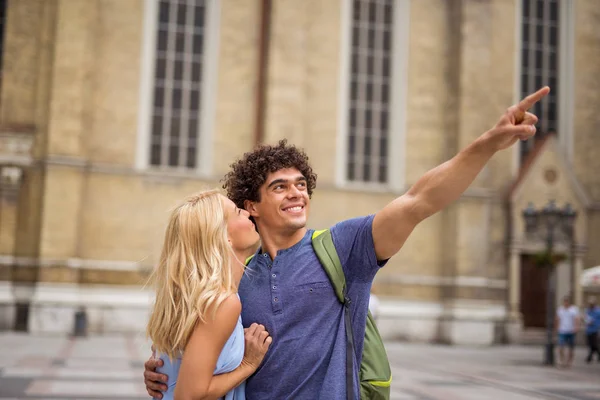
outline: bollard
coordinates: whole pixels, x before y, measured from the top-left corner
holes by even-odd
[[[82,307],[75,313],[74,320],[74,324],[73,337],[83,337],[87,336],[87,314],[84,307]]]

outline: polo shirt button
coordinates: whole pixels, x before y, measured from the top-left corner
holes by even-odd
[[[277,302],[278,300],[277,296],[276,298],[275,296],[274,301]]]
[[[276,289],[278,287],[274,286],[273,285],[272,289]]]
[[[276,274],[272,274],[272,277],[275,278],[276,276]]]

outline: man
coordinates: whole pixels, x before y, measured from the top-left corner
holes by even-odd
[[[598,362],[600,362],[600,350],[598,347],[598,333],[600,329],[600,307],[596,306],[596,299],[592,295],[588,300],[588,307],[585,312],[586,334],[587,344],[589,348],[589,353],[585,361],[588,363],[592,361],[594,353],[596,353]]]
[[[328,278],[311,246],[311,231],[306,228],[311,196],[316,186],[316,178],[305,154],[284,141],[275,146],[261,146],[232,165],[232,169],[225,178],[224,186],[234,203],[249,212],[260,234],[262,246],[251,261],[238,290],[243,304],[242,321],[261,321],[274,339],[261,367],[247,382],[246,399],[337,399],[358,398],[358,367],[361,361],[370,290],[375,274],[403,245],[417,224],[459,198],[494,154],[534,135],[537,117],[526,111],[550,92],[547,86],[508,109],[496,125],[453,158],[425,174],[408,192],[393,201],[374,215],[340,222],[330,229],[346,278],[348,295],[351,301],[352,326],[356,352],[354,360],[354,393],[346,394],[346,341],[343,308],[337,299]],[[166,378],[153,372],[160,362],[151,359],[146,362],[144,375],[148,393],[159,398]]]
[[[559,366],[570,367],[574,358],[575,338],[579,328],[579,311],[577,307],[571,304],[569,295],[563,298],[563,304],[558,308],[555,320],[555,324],[558,335],[559,357]],[[565,362],[564,350],[565,347],[569,347],[568,358]]]

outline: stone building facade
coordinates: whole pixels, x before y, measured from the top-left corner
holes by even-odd
[[[378,274],[373,290],[381,298],[380,326],[384,337],[455,343],[484,344],[516,340],[539,299],[528,295],[545,287],[530,288],[531,260],[542,245],[525,237],[521,211],[529,202],[542,207],[547,201],[570,202],[577,211],[575,243],[557,242],[557,251],[569,256],[560,266],[558,296],[571,292],[580,305],[584,294],[576,279],[583,269],[600,264],[600,194],[600,157],[592,155],[600,149],[597,133],[600,128],[600,9],[593,0],[7,0],[0,2],[4,10],[0,102],[0,328],[61,333],[72,331],[74,312],[84,306],[92,332],[143,331],[152,295],[142,286],[159,253],[168,209],[184,196],[202,188],[215,187],[234,159],[258,143],[286,138],[306,150],[319,177],[309,225],[320,229],[345,218],[373,213],[407,190],[427,170],[445,161],[494,124],[503,111],[524,93],[544,84],[552,85],[553,95],[540,106],[539,140],[497,154],[459,201],[417,227],[401,252]]]

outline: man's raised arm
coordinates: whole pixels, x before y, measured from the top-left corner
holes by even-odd
[[[536,130],[537,117],[527,111],[536,103],[548,94],[550,89],[545,87],[528,96],[517,104],[510,107],[494,127],[486,132],[451,159],[426,173],[403,195],[397,198],[376,214],[373,224],[373,239],[378,260],[386,260],[398,252],[418,223],[441,210],[454,201],[468,188],[485,165],[497,151],[508,148],[519,140],[525,140],[533,136]]]

